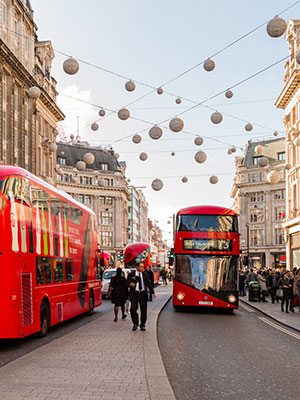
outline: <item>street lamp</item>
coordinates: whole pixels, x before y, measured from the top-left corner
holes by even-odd
[[[248,269],[249,267],[250,262],[249,253],[249,225],[250,224],[246,223],[246,227],[247,239],[247,259]]]

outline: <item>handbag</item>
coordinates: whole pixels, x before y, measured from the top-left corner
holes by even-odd
[[[276,291],[276,297],[280,297],[279,298],[283,297],[283,292],[282,288],[278,288]]]
[[[299,299],[297,295],[296,295],[293,300],[293,307],[297,307],[299,304]]]
[[[110,286],[108,289],[107,297],[108,295],[109,299],[112,295],[112,291],[114,289]]]

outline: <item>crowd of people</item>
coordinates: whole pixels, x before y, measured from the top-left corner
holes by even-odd
[[[246,291],[255,281],[257,286],[259,285],[259,301],[264,302],[269,301],[265,298],[269,296],[272,304],[281,302],[281,311],[286,313],[293,312],[298,305],[300,313],[300,305],[299,301],[300,297],[300,269],[295,268],[291,271],[284,268],[282,269],[267,268],[256,270],[250,268],[250,270],[244,269],[240,271],[239,278],[239,292],[241,297],[246,296]]]

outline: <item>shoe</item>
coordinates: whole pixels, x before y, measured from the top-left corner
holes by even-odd
[[[140,327],[141,331],[145,331],[145,329],[146,331],[145,326],[142,326]]]
[[[286,313],[289,313],[289,311],[286,311]]]
[[[132,331],[136,331],[138,326],[137,325],[133,325]]]
[[[112,321],[117,322],[117,318],[116,318]]]
[[[122,316],[122,320],[126,319],[127,318],[127,314],[125,314]]]
[[[289,311],[294,312],[294,309],[293,308]]]
[[[283,311],[285,310],[281,309],[282,312],[285,312]]]

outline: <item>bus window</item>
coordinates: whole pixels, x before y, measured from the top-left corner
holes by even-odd
[[[81,220],[82,212],[81,210],[73,206],[71,206],[72,218],[72,222],[79,225],[81,224]]]
[[[13,195],[15,201],[27,204],[29,207],[31,203],[30,200],[30,186],[28,180],[17,177],[9,177],[11,178],[7,178],[0,181],[0,190],[5,196],[9,201]]]
[[[36,259],[36,284],[39,285],[48,284],[52,283],[52,267],[51,258],[37,256]]]
[[[50,201],[51,199],[51,214],[56,217],[57,216],[59,216],[61,212],[61,203],[60,199],[54,196],[51,196]]]
[[[62,203],[63,217],[66,220],[70,221],[71,217],[70,212],[70,205],[67,203],[63,201]]]
[[[70,259],[66,259],[65,262],[66,277],[66,281],[73,281],[73,260]]]
[[[39,187],[32,185],[32,203],[33,207],[38,208],[43,211],[48,213],[49,211],[49,197],[48,193]]]
[[[59,283],[64,282],[64,263],[63,259],[58,259],[54,258],[53,262],[54,268],[54,283],[61,282]]]

